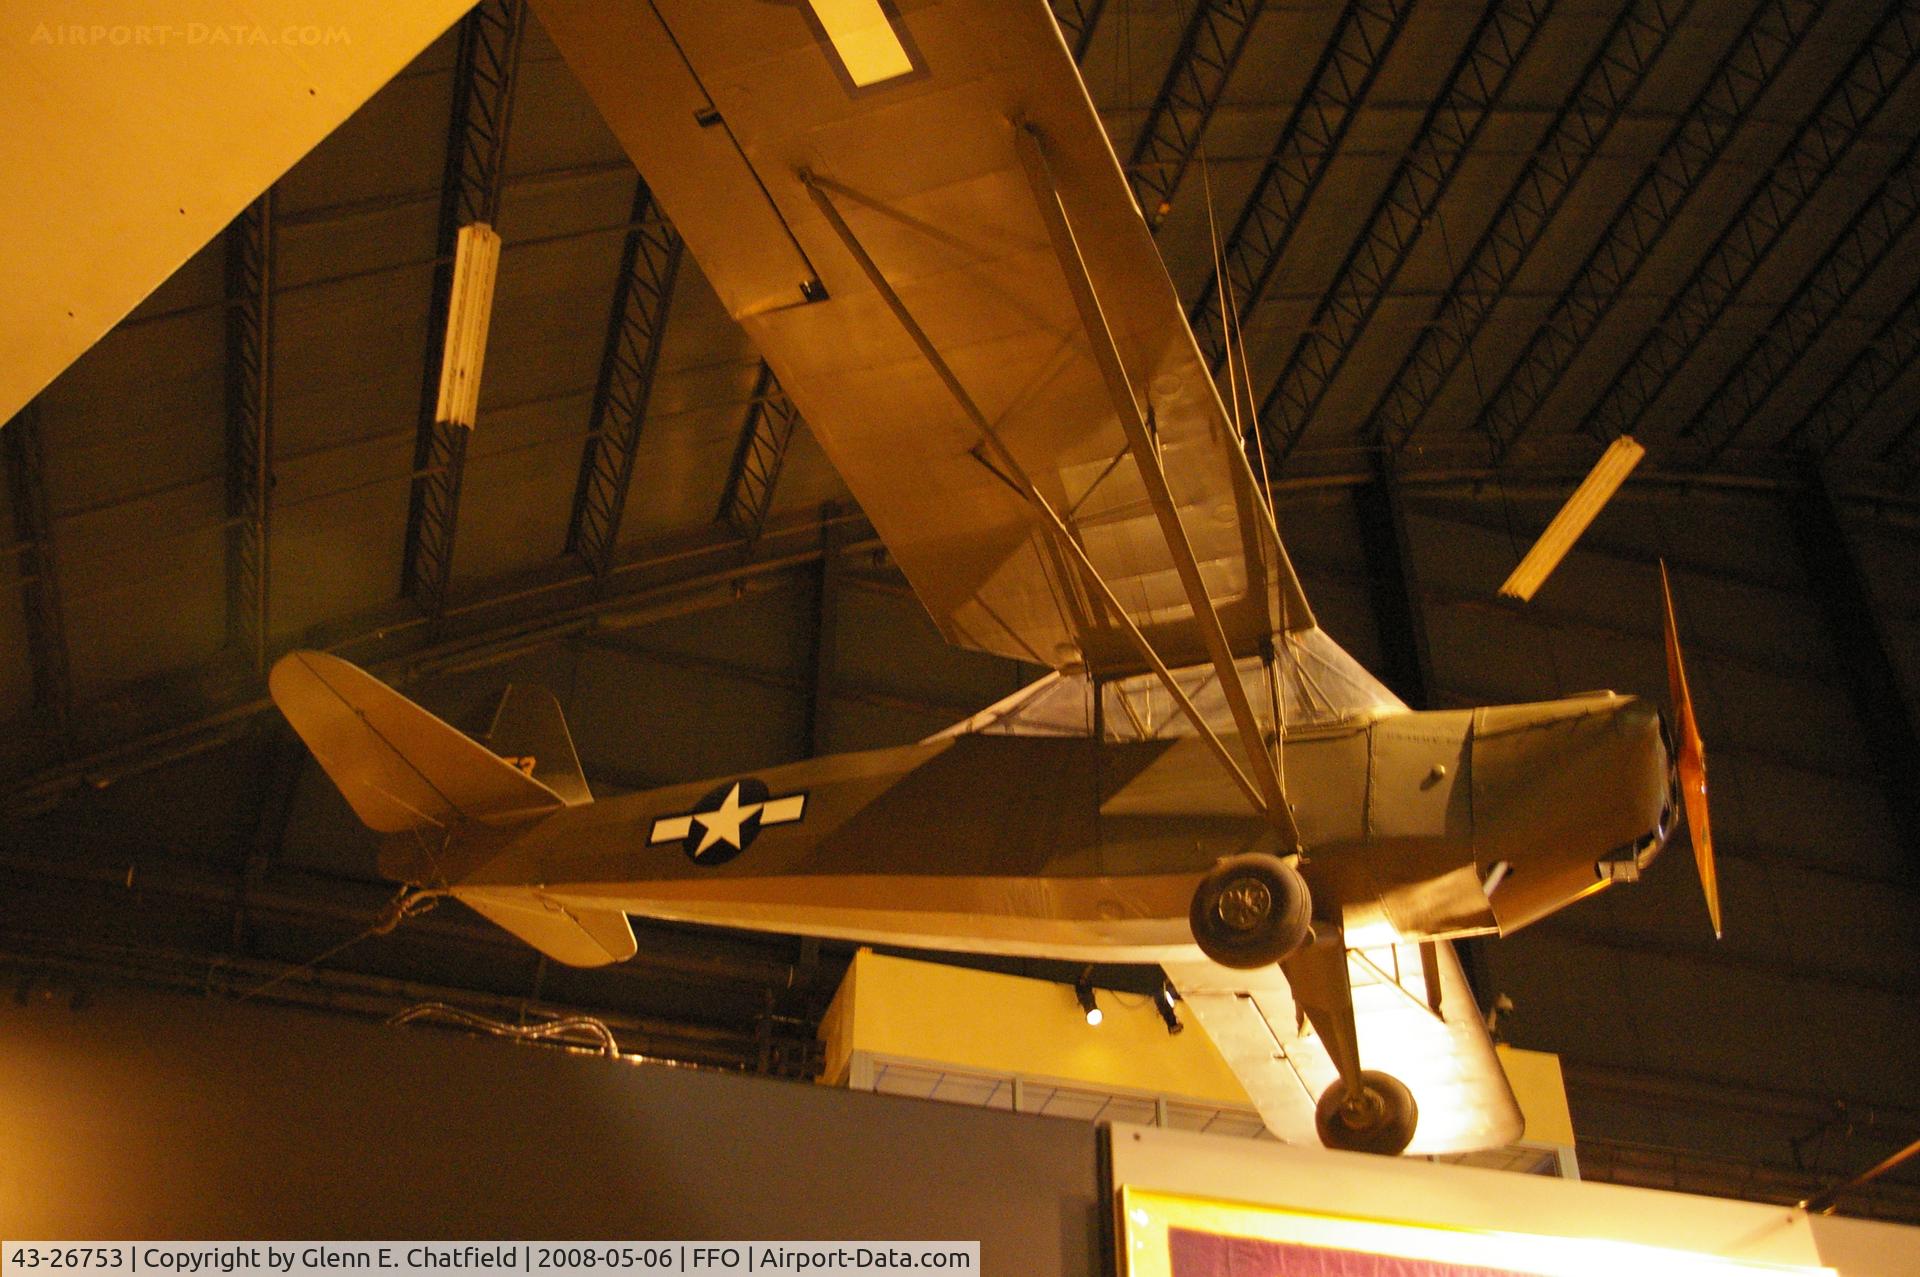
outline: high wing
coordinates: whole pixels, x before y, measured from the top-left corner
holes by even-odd
[[[1235,657],[1314,623],[1174,291],[1045,0],[902,0],[901,4],[717,3],[712,0],[538,0],[542,21],[677,226],[728,310],[744,325],[949,641],[1045,665],[1119,676],[1148,669],[1141,637],[1172,667],[1221,658],[1207,647],[1211,611]],[[829,10],[867,12],[866,42],[895,63],[875,73],[843,54]]]
[[[1347,950],[1347,961],[1361,1054],[1369,1069],[1383,1069],[1408,1085],[1419,1107],[1419,1122],[1407,1154],[1441,1154],[1497,1147],[1519,1139],[1524,1122],[1451,944],[1439,941]],[[1287,979],[1279,966],[1239,972],[1202,960],[1166,964],[1167,975],[1253,1101],[1270,1131],[1288,1142],[1315,1144],[1315,1101],[1338,1076],[1327,1051],[1299,1013]]]

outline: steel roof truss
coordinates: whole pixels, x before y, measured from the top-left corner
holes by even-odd
[[[1267,449],[1269,469],[1275,469],[1294,450],[1339,372],[1408,259],[1417,240],[1465,159],[1517,66],[1545,22],[1552,0],[1493,0],[1486,7],[1413,140],[1294,347],[1291,356],[1261,404],[1257,419],[1259,444]]]
[[[1721,380],[1706,403],[1679,433],[1704,447],[1704,465],[1712,465],[1750,423],[1847,306],[1857,289],[1873,274],[1920,217],[1920,138],[1916,138],[1825,254],[1805,276],[1773,318],[1752,340],[1744,356]]]
[[[63,750],[71,729],[73,695],[71,671],[52,537],[52,523],[47,497],[43,447],[37,402],[31,402],[0,430],[0,458],[4,464],[13,519],[18,576],[20,581],[36,718]]]
[[[1362,440],[1387,443],[1396,454],[1407,442],[1474,343],[1496,305],[1609,135],[1677,28],[1685,21],[1696,0],[1635,0],[1618,17],[1587,64],[1579,82],[1504,199],[1370,413],[1361,431]]]
[[[1221,251],[1242,328],[1246,325],[1334,155],[1412,11],[1412,0],[1350,0],[1343,10],[1330,39]],[[1201,350],[1217,373],[1226,359],[1229,339],[1220,322],[1217,280],[1209,278],[1188,314]]]
[[[1902,85],[1920,58],[1920,2],[1910,2],[1889,9],[1865,38],[1859,50],[1722,232],[1587,418],[1585,429],[1603,441],[1635,432],[1646,414],[1815,194]]]
[[[1202,0],[1194,8],[1177,51],[1140,132],[1127,166],[1128,180],[1149,227],[1156,230],[1172,208],[1173,199],[1199,147],[1203,135],[1264,6],[1264,0]]]
[[[1495,462],[1503,462],[1585,345],[1700,187],[1735,135],[1824,9],[1816,0],[1762,0],[1658,154],[1521,355],[1509,369],[1474,424],[1487,437]]]
[[[615,292],[567,536],[566,551],[578,556],[598,579],[604,579],[612,564],[669,314],[675,281],[683,254],[683,243],[641,179],[637,184]]]
[[[761,362],[740,439],[721,500],[718,516],[749,543],[757,539],[765,523],[790,442],[801,421],[800,413],[780,385],[769,365]]]
[[[228,547],[227,552],[227,643],[254,675],[264,677],[266,671],[269,505],[272,440],[271,433],[274,256],[273,194],[271,187],[233,222],[227,231],[226,410]]]
[[[423,379],[422,402],[410,496],[402,584],[403,593],[434,619],[443,615],[452,571],[460,489],[470,429],[438,418],[437,408],[453,291],[455,250],[461,228],[474,222],[491,226],[497,218],[504,179],[506,144],[525,19],[525,0],[483,0],[461,23],[455,73],[452,110],[437,237],[435,279]]]

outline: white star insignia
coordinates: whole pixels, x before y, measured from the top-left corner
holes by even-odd
[[[685,840],[689,856],[699,862],[705,858],[720,862],[732,857],[728,855],[708,858],[708,853],[725,843],[736,854],[750,844],[761,828],[802,820],[807,796],[805,792],[742,802],[743,789],[748,784],[759,794],[766,795],[765,787],[756,781],[733,782],[716,806],[655,819],[647,842],[651,845]],[[698,842],[694,841],[696,825],[699,831]],[[713,802],[712,793],[704,801]]]

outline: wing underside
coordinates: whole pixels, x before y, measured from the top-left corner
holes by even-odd
[[[1419,1107],[1419,1122],[1408,1154],[1447,1154],[1502,1146],[1520,1138],[1522,1117],[1450,943],[1432,942],[1430,964],[1423,965],[1422,944],[1408,943],[1347,951],[1362,1064],[1392,1074],[1410,1087]],[[1315,1101],[1338,1076],[1325,1048],[1298,1014],[1281,968],[1237,972],[1202,960],[1166,965],[1167,975],[1239,1080],[1274,1135],[1291,1143],[1316,1144]]]
[[[1104,674],[1145,668],[1129,619],[1174,667],[1206,659],[1170,542],[1121,420],[1129,408],[1145,418],[1206,598],[1239,656],[1313,622],[1210,376],[1102,128],[1044,1],[912,0],[887,8],[910,72],[859,87],[809,4],[544,0],[541,16],[733,315],[743,323],[949,640],[1055,668],[1083,663]],[[1101,317],[1096,338],[1068,280],[1081,262]],[[1042,204],[1056,197],[1072,233],[1070,254],[1050,235]],[[1020,129],[1038,142],[1047,189],[1020,160]],[[1102,373],[1098,351],[1117,354],[1126,390]]]

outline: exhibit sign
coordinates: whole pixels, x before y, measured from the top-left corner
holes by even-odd
[[[1452,1227],[1407,1220],[1370,1219],[1121,1187],[1119,1228],[1120,1270],[1126,1277],[1614,1277],[1625,1272],[1640,1277],[1773,1277],[1832,1275],[1831,1268],[1758,1262],[1634,1242]]]

